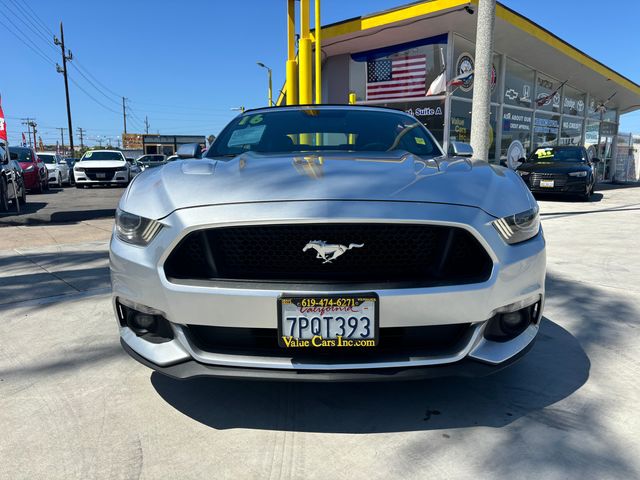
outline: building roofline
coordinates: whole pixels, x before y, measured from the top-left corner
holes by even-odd
[[[477,0],[423,0],[387,10],[340,21],[322,27],[322,37],[323,41],[340,36],[356,33],[375,28],[384,27],[400,22],[414,19],[414,18],[453,9],[461,9],[472,4],[477,5]],[[640,85],[623,75],[617,72],[523,15],[498,2],[496,8],[496,16],[570,57],[590,69],[640,96]]]

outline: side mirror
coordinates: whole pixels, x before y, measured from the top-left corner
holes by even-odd
[[[201,158],[202,154],[202,150],[200,145],[196,143],[190,143],[188,144],[184,144],[179,146],[176,153],[180,159],[186,159]]]
[[[526,163],[526,159],[525,157],[521,157],[516,161],[519,163]]]
[[[448,152],[449,156],[468,157],[473,157],[473,148],[469,144],[462,142],[452,141],[449,145]]]

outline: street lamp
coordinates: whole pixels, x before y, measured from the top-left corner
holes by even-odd
[[[269,107],[273,106],[272,93],[272,69],[268,67],[263,63],[261,62],[257,62],[258,66],[266,69],[268,74],[268,105]]]

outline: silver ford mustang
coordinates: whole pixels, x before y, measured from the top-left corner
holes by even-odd
[[[539,328],[544,300],[545,245],[536,202],[519,176],[509,169],[462,157],[447,158],[428,130],[413,117],[395,110],[356,106],[300,106],[249,110],[231,121],[202,158],[176,161],[136,176],[119,203],[110,252],[113,300],[123,348],[141,363],[173,377],[222,376],[269,379],[354,380],[429,377],[445,375],[484,375],[514,362],[531,347]]]

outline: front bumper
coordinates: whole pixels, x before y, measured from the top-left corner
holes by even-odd
[[[129,175],[127,171],[116,171],[112,177],[109,173],[103,178],[98,178],[97,175],[92,173],[87,169],[83,172],[75,170],[74,171],[75,180],[76,184],[86,184],[88,185],[93,184],[97,185],[116,184],[126,185],[129,181]]]
[[[487,322],[497,309],[525,299],[535,298],[542,304],[544,300],[545,244],[542,233],[521,245],[506,245],[490,222],[495,219],[476,208],[446,205],[381,202],[329,202],[281,202],[265,204],[214,206],[178,210],[162,220],[165,226],[147,248],[134,247],[112,237],[110,257],[114,308],[118,299],[147,306],[162,312],[173,328],[174,339],[164,343],[152,343],[137,335],[128,327],[120,325],[121,340],[133,357],[150,367],[178,378],[203,375],[272,378],[337,379],[405,377],[412,374],[400,372],[423,368],[426,376],[491,370],[506,365],[529,347],[537,334],[542,308],[534,322],[521,334],[506,342],[489,341],[482,336]],[[186,325],[277,329],[277,298],[284,293],[336,293],[335,289],[300,285],[197,283],[172,283],[164,275],[163,264],[170,252],[187,233],[202,228],[243,224],[298,222],[396,222],[429,223],[462,227],[474,234],[492,258],[494,267],[489,280],[478,284],[399,289],[374,289],[380,300],[379,328],[464,324],[471,324],[463,341],[447,351],[432,353],[406,351],[393,357],[380,358],[373,351],[367,359],[354,362],[300,361],[284,349],[281,355],[262,356],[251,352],[203,351],[189,337]],[[344,293],[373,291],[368,287],[340,290]],[[488,368],[466,368],[480,363]]]
[[[42,181],[39,171],[31,171],[29,172],[23,171],[23,176],[25,188],[30,189],[37,189],[41,185]]]

